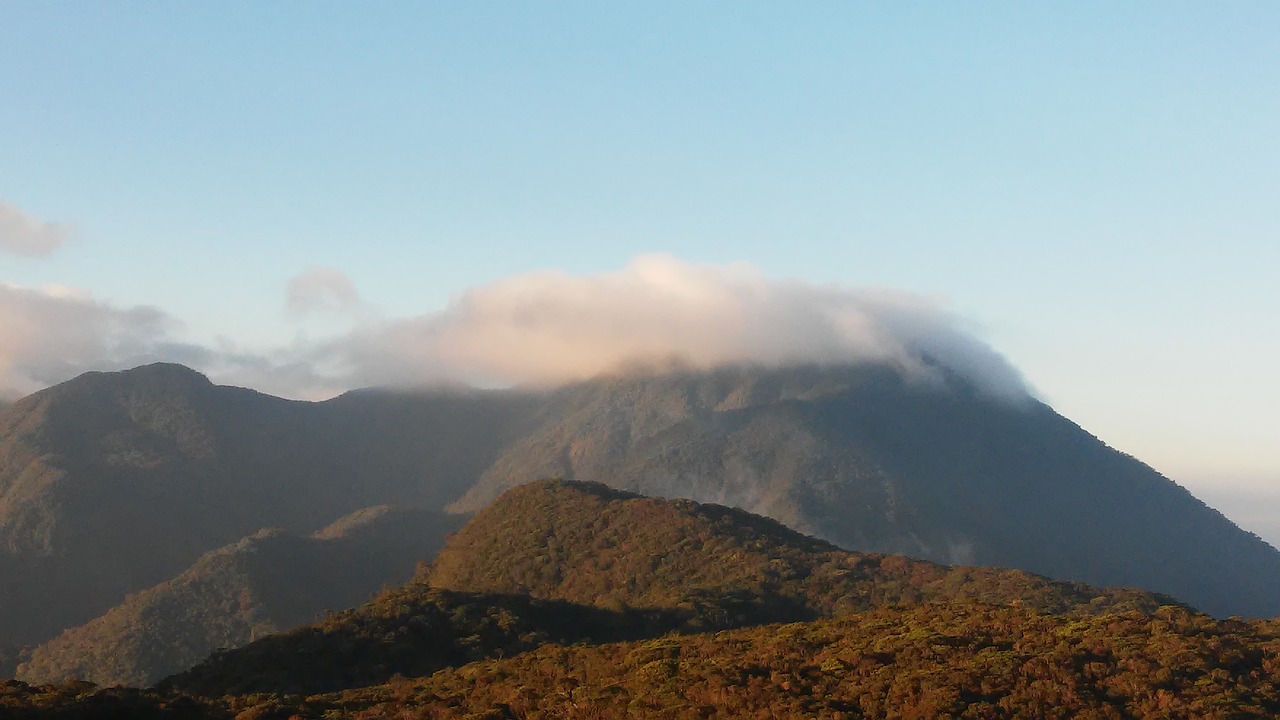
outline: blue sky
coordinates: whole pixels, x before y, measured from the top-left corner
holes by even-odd
[[[666,253],[698,267],[746,263],[773,281],[903,290],[933,298],[1015,365],[1042,398],[1114,446],[1136,455],[1276,542],[1280,539],[1280,331],[1280,7],[1273,3],[635,3],[9,3],[0,8],[0,199],[31,222],[56,224],[58,244],[43,255],[0,250],[0,283],[92,301],[101,313],[153,308],[164,317],[164,347],[203,348],[303,364],[316,344],[375,322],[435,314],[467,290],[544,269],[580,278],[618,272],[639,255]],[[90,318],[83,327],[108,339],[30,350],[21,362],[95,360],[111,364],[110,333]],[[314,267],[350,281],[346,295],[325,284],[291,311],[286,288]],[[16,353],[38,341],[1,327],[11,371]]]

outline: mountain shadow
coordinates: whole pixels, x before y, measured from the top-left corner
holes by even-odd
[[[168,581],[128,597],[122,604],[84,625],[69,629],[35,649],[17,671],[18,680],[46,684],[78,679],[101,685],[147,686],[168,675],[189,668],[219,648],[236,648],[257,638],[314,621],[325,611],[336,611],[366,601],[384,587],[403,583],[411,577],[417,564],[435,556],[446,534],[459,526],[460,517],[381,506],[354,513],[309,538],[269,529],[202,556],[192,567]]]

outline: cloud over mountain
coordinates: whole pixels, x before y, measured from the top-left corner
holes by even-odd
[[[930,298],[888,290],[862,290],[770,278],[753,266],[692,264],[667,255],[638,256],[620,271],[576,276],[560,271],[541,271],[512,276],[459,294],[441,311],[361,329],[332,345],[329,351],[342,360],[354,378],[377,383],[414,384],[435,379],[551,385],[636,366],[675,366],[701,368],[736,363],[778,366],[796,363],[884,362],[894,364],[916,377],[928,379],[938,364],[967,377],[992,394],[1018,398],[1027,392],[1018,374],[1000,355],[960,328],[960,322]]]
[[[331,396],[346,389],[316,375],[306,348],[290,347],[268,354],[259,354],[224,344],[214,347],[183,342],[178,338],[182,323],[162,310],[151,306],[120,307],[98,300],[85,290],[61,286],[36,288],[0,283],[0,399],[17,397],[66,380],[87,371],[122,369],[157,361],[177,362],[205,371],[220,382],[248,386],[291,397],[314,398]]]
[[[140,307],[121,309],[97,301],[83,291],[57,286],[36,289],[0,283],[0,388],[29,392],[89,370],[114,369],[177,353],[169,334],[174,324],[172,318],[156,308]]]
[[[65,242],[71,233],[67,226],[42,222],[14,204],[0,200],[0,250],[24,256],[42,256],[50,254]]]
[[[221,382],[245,385],[275,394],[314,399],[353,387],[373,385],[415,386],[441,382],[554,385],[612,372],[675,367],[701,369],[730,364],[776,365],[888,362],[922,383],[938,378],[939,367],[960,374],[995,397],[1024,398],[1027,391],[1017,372],[997,353],[970,333],[933,298],[889,290],[867,290],[771,278],[748,264],[696,264],[658,254],[638,256],[620,270],[579,276],[552,269],[515,275],[463,291],[440,310],[408,318],[373,320],[366,314],[353,315],[354,327],[324,341],[303,340],[264,350],[182,344],[174,339],[175,320],[155,307],[115,308],[76,291],[0,286],[0,386],[28,391],[90,369],[109,369],[155,360],[183,361]],[[333,268],[314,268],[290,280],[286,290],[287,307],[295,313],[358,308],[359,296],[347,275]]]

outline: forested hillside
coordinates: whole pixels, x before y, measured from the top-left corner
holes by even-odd
[[[602,486],[550,480],[509,490],[451,539],[433,567],[410,584],[316,625],[215,655],[191,670],[165,681],[163,686],[210,695],[254,692],[317,693],[385,681],[393,675],[417,676],[472,660],[528,650],[544,642],[566,644],[652,637],[673,631],[691,633],[852,613],[883,606],[945,600],[975,600],[1076,615],[1140,609],[1149,613],[1174,600],[1135,590],[1104,589],[1053,581],[1016,570],[947,567],[903,557],[852,553],[789,530],[775,521],[738,510],[686,501],[645,498]]]
[[[364,602],[386,586],[406,582],[421,559],[433,557],[447,534],[459,525],[460,517],[382,506],[351,515],[310,538],[276,530],[264,531],[203,556],[190,568],[173,579],[128,597],[122,604],[84,625],[69,629],[35,649],[17,671],[18,680],[52,684],[73,678],[103,685],[148,686],[166,676],[191,667],[219,648],[237,648],[255,639],[317,620],[324,612],[335,612]]]
[[[956,718],[1215,719],[1272,718],[1280,713],[1280,637],[1274,624],[1219,621],[1172,607],[1151,615],[1136,613],[1070,618],[1039,613],[1030,609],[958,602],[885,608],[841,618],[601,646],[547,647],[511,658],[474,663],[426,677],[304,700],[247,698],[236,704],[273,712],[370,718],[655,718]]]
[[[1054,581],[1019,570],[946,566],[905,557],[851,552],[792,530],[774,520],[724,506],[645,497],[595,484],[553,480],[527,484],[509,491],[481,512],[446,544],[427,576],[432,586],[465,591],[517,593],[607,607],[714,607],[729,626],[758,613],[757,621],[795,620],[859,611],[886,604],[964,598],[999,604],[1014,602],[1052,612],[1094,612],[1124,608],[1151,610],[1175,600],[1139,590],[1100,589],[1082,584]]]

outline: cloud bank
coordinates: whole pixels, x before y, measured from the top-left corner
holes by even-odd
[[[42,222],[12,203],[0,199],[0,250],[19,255],[35,257],[49,255],[64,243],[70,235],[70,230],[67,226]]]
[[[1025,396],[1025,387],[1017,372],[999,355],[959,327],[960,323],[929,298],[894,291],[858,290],[770,278],[746,263],[724,266],[691,264],[667,255],[638,256],[620,271],[581,276],[550,270],[519,275],[465,291],[440,312],[361,329],[333,345],[329,351],[344,362],[351,377],[379,384],[409,385],[443,379],[468,382],[555,385],[640,365],[669,363],[697,369],[739,363],[779,366],[797,363],[889,363],[920,379],[936,375],[936,364],[949,368],[994,395],[1008,398]]]
[[[315,399],[332,396],[348,388],[316,373],[305,348],[288,347],[269,354],[244,351],[230,344],[206,346],[182,342],[176,337],[183,324],[156,307],[120,308],[93,298],[87,291],[59,286],[32,288],[0,283],[0,400],[16,398],[93,370],[119,370],[159,361],[182,363],[206,373],[216,381],[249,387],[289,397]]]
[[[83,291],[56,286],[35,289],[0,283],[0,388],[21,393],[27,393],[91,370],[115,369],[143,363],[173,352],[178,348],[169,335],[175,322],[158,309],[145,307],[119,309],[96,301]]]
[[[91,369],[113,369],[161,359],[190,364],[220,382],[244,385],[288,397],[318,399],[355,387],[378,385],[409,387],[443,382],[552,386],[635,368],[707,368],[731,364],[782,366],[790,364],[889,363],[918,381],[935,381],[945,370],[961,375],[992,396],[1011,400],[1028,396],[1019,374],[1000,355],[962,328],[961,322],[928,297],[886,290],[863,290],[771,278],[750,265],[695,265],[667,255],[644,255],[617,271],[580,276],[551,270],[516,275],[461,292],[441,310],[409,318],[374,321],[363,315],[354,328],[324,341],[301,340],[266,352],[182,344],[173,339],[178,322],[156,308],[116,309],[73,291],[0,286],[0,385],[29,391]],[[286,288],[286,306],[292,313],[344,308],[359,302],[354,286],[340,271],[318,267],[294,278]]]

